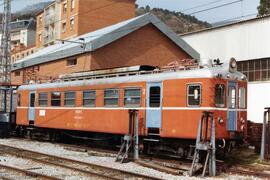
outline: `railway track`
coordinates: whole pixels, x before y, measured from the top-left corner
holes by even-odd
[[[60,180],[59,178],[47,175],[41,174],[42,173],[32,172],[32,171],[19,168],[11,166],[5,165],[0,164],[0,169],[1,167],[0,174],[1,174],[0,179],[8,179],[6,180],[13,179],[17,179],[15,178],[20,177],[20,179],[33,179],[38,180],[36,179],[49,180]]]
[[[116,169],[98,165],[90,163],[83,162],[71,159],[56,156],[38,152],[28,150],[20,148],[0,144],[0,151],[2,154],[6,154],[29,160],[48,165],[67,169],[87,175],[90,177],[100,179],[159,179],[157,178],[148,176],[131,172]]]

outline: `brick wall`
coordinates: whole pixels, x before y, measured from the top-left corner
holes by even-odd
[[[43,46],[43,42],[44,38],[43,39],[44,33],[44,13],[41,13],[37,15],[36,18],[36,47],[39,48]]]
[[[123,66],[146,65],[163,66],[173,61],[187,58],[191,57],[181,49],[156,28],[152,25],[148,25],[144,27],[119,40],[112,43],[94,52],[92,58],[91,69],[99,69],[115,67]]]
[[[12,82],[16,84],[21,84],[23,78],[25,82],[31,79],[36,81],[40,79],[47,80],[51,77],[52,78],[57,78],[60,74],[69,73],[99,69],[112,68],[117,67],[139,65],[148,65],[161,66],[166,65],[170,62],[181,59],[190,58],[190,56],[181,49],[156,28],[152,25],[148,25],[104,47],[97,50],[90,55],[89,53],[80,55],[77,58],[77,65],[73,66],[67,66],[67,59],[63,59],[48,63],[39,65],[38,67],[32,67],[24,69],[20,76],[15,76],[15,72],[12,72]]]
[[[86,0],[80,0],[79,3],[79,29],[78,33],[79,35],[84,34],[88,32],[94,31],[98,29],[118,23],[135,17],[135,0],[90,0],[84,1]]]

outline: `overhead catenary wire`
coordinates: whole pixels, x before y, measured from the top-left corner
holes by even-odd
[[[180,10],[180,12],[184,12],[188,11],[202,7],[208,6],[214,4],[219,3],[217,2],[225,1],[223,0],[215,0],[217,1],[213,1],[208,3],[201,4],[197,6],[192,7],[185,9]]]
[[[242,0],[236,0],[238,1],[228,2],[230,3],[225,3],[220,5],[205,9],[197,11],[187,14],[187,15],[191,15],[196,14],[207,11],[219,8],[227,6],[238,3],[244,1]]]

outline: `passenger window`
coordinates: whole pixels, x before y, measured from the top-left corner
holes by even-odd
[[[217,84],[215,87],[215,103],[216,107],[224,107],[225,105],[225,85],[221,84]]]
[[[188,106],[197,106],[201,104],[201,85],[188,85],[188,94],[187,92],[188,100]]]
[[[96,92],[94,91],[83,91],[83,106],[87,106],[94,107],[96,104]]]
[[[126,106],[139,107],[140,105],[141,94],[141,90],[138,88],[132,88],[128,89],[125,89],[124,98],[124,105]]]
[[[39,106],[46,107],[48,104],[48,93],[39,93]]]
[[[51,106],[61,106],[61,93],[59,92],[52,92],[51,95]]]
[[[236,91],[235,87],[229,87],[229,108],[236,108]]]
[[[150,98],[149,103],[150,107],[160,107],[160,98],[161,90],[159,86],[155,86],[157,87],[150,87]]]
[[[242,87],[240,88],[239,89],[239,108],[243,109],[246,108],[246,89]]]
[[[117,89],[108,89],[104,91],[104,105],[107,106],[118,106],[119,104],[119,90]]]
[[[75,92],[65,92],[64,101],[64,106],[75,106]]]

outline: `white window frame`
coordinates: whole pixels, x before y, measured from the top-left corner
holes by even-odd
[[[137,87],[139,88],[135,87],[131,87],[129,88],[125,88],[124,90],[124,106],[127,107],[140,107],[141,105],[141,88]],[[130,99],[134,98],[135,100],[135,98],[139,99],[139,104],[131,105],[133,104],[126,104],[126,101],[125,100],[128,98],[132,98]],[[126,96],[126,91],[127,91],[129,90],[139,90],[139,96]]]
[[[201,106],[202,102],[202,84],[200,83],[190,83],[192,84],[187,84],[187,89],[186,93],[187,101],[187,106],[190,107],[197,107]],[[199,104],[197,105],[190,105],[189,102],[189,97],[195,96],[193,95],[195,94],[191,95],[193,94],[189,94],[189,88],[193,86],[199,86],[200,88],[200,89]]]

